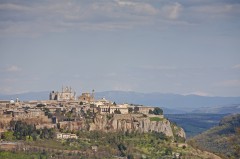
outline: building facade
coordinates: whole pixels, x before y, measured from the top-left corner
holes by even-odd
[[[100,105],[99,104],[98,109],[100,113],[101,114],[114,114],[116,110],[117,111],[120,111],[121,114],[126,114],[130,113],[128,111],[128,105],[124,105],[126,104],[122,105],[116,105],[118,106],[110,105],[112,106],[104,105]]]
[[[93,94],[87,93],[82,93],[82,95],[78,97],[78,100],[84,103],[89,103],[94,102],[94,99]]]
[[[57,92],[53,91],[50,93],[49,98],[51,100],[56,100],[60,101],[69,100],[75,100],[76,92],[74,90],[73,91],[71,87],[65,87],[64,89],[63,87],[61,92]]]

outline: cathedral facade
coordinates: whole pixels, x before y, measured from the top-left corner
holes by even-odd
[[[60,92],[56,91],[58,92],[53,91],[50,93],[49,98],[51,100],[60,100],[58,101],[65,100],[74,100],[76,99],[75,95],[76,97],[76,92],[74,90],[73,91],[71,87],[66,87],[61,89],[63,90]]]

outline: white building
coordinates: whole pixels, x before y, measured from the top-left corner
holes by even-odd
[[[57,133],[56,135],[57,139],[70,139],[68,138],[77,139],[78,138],[76,134],[66,133]]]
[[[116,111],[120,111],[122,115],[123,114],[128,114],[128,104],[124,104],[120,105],[115,105],[117,106],[113,105],[108,105],[110,106],[106,105],[100,105],[98,106],[100,113],[101,114],[105,114],[109,113],[112,114]]]

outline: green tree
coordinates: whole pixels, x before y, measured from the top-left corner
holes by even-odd
[[[54,138],[55,133],[54,130],[55,129],[47,129],[45,126],[40,132],[40,138],[45,139],[43,138],[47,139],[51,139]]]
[[[127,148],[123,143],[119,143],[121,144],[118,144],[118,148],[121,153],[121,156],[126,156],[125,152],[127,149]]]
[[[25,139],[25,137],[27,134],[27,125],[21,121],[17,121],[14,126],[14,135],[16,138],[17,139],[21,140]]]
[[[16,121],[16,122],[9,123],[13,125],[13,129],[14,131],[13,135],[17,138],[16,139],[20,140],[24,140],[27,138],[25,137],[31,138],[32,133],[36,132],[36,129],[34,125],[29,125],[24,122],[20,121]]]
[[[37,137],[38,135],[36,131],[32,133],[31,136],[35,142],[37,139]]]
[[[26,136],[25,139],[27,141],[33,141],[33,137],[29,135],[30,136]]]
[[[163,114],[163,110],[161,108],[157,107],[155,107],[153,111],[153,114],[158,115],[162,115]]]
[[[9,131],[5,131],[7,132],[3,132],[2,137],[4,139],[10,141],[15,139],[15,136],[12,134],[15,132]]]
[[[153,110],[151,108],[149,111],[149,114],[153,114]]]
[[[67,115],[67,120],[70,121],[72,117],[72,113],[70,112],[71,111],[67,112],[66,117]]]
[[[48,116],[50,112],[49,108],[44,108],[43,110],[46,116]]]
[[[47,106],[44,104],[40,103],[39,105],[38,103],[36,107],[40,107],[39,108]]]
[[[127,155],[127,159],[134,159],[134,156],[132,154],[128,154],[130,155]]]
[[[167,147],[165,150],[165,155],[172,155],[172,148],[171,147]]]

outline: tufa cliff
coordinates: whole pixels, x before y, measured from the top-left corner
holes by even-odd
[[[121,131],[126,132],[126,131],[130,132],[134,132],[137,131],[143,133],[155,131],[153,132],[161,132],[170,137],[173,136],[179,136],[185,138],[185,133],[183,129],[175,125],[172,125],[169,120],[166,119],[161,116],[157,116],[149,115],[149,116],[141,114],[122,114],[102,115],[98,114],[94,119],[92,124],[91,122],[89,130],[91,131],[96,130],[101,130],[107,132]]]

